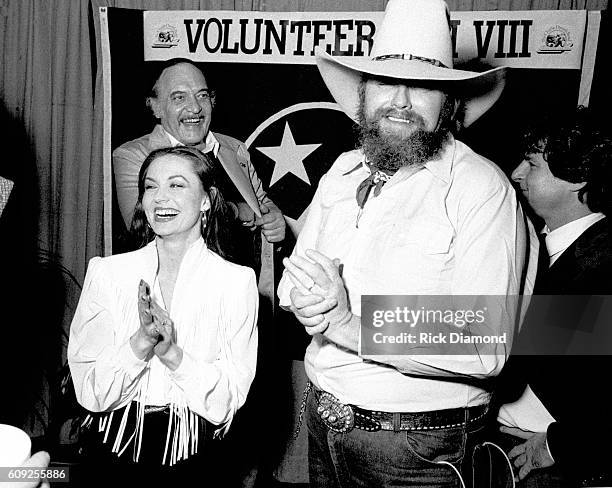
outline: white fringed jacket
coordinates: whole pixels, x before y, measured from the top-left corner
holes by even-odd
[[[140,445],[144,405],[172,405],[165,452],[172,464],[197,450],[196,414],[219,426],[217,433],[228,428],[235,413],[244,403],[255,373],[258,337],[256,326],[258,307],[258,295],[254,272],[248,268],[229,263],[208,249],[201,238],[187,250],[181,263],[170,308],[170,316],[175,325],[178,346],[183,350],[183,360],[175,371],[168,370],[156,356],[147,361],[136,358],[128,340],[139,327],[138,300],[138,286],[141,279],[152,285],[152,297],[164,306],[156,276],[158,268],[158,255],[155,240],[138,251],[103,258],[95,257],[90,261],[83,289],[71,327],[68,351],[68,358],[77,398],[80,404],[92,412],[108,412],[102,428],[110,429],[113,411],[127,406],[112,450],[121,454],[131,439],[135,437]],[[135,432],[124,435],[124,427],[130,406],[136,399],[137,427]],[[137,461],[140,448],[136,448],[133,456]]]

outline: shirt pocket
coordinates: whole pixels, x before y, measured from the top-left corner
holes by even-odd
[[[384,279],[390,293],[409,294],[436,294],[445,289],[446,284],[452,272],[454,255],[452,246],[454,237],[453,229],[449,226],[441,225],[420,219],[405,222],[401,227],[396,223],[383,256]]]

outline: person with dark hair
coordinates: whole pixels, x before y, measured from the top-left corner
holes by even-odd
[[[458,486],[458,473],[470,477],[472,449],[481,438],[490,399],[491,378],[497,375],[505,362],[520,315],[518,295],[525,290],[525,276],[531,268],[528,227],[511,184],[498,167],[454,137],[458,124],[470,125],[492,107],[504,89],[504,68],[475,72],[454,69],[448,6],[441,0],[390,0],[373,42],[371,59],[350,59],[319,52],[315,60],[327,87],[345,113],[359,124],[360,148],[340,155],[320,181],[291,258],[284,260],[285,272],[277,290],[281,305],[291,310],[312,337],[304,360],[312,391],[305,402],[311,487],[378,486]],[[507,343],[498,342],[485,353],[478,345],[457,355],[440,345],[420,341],[421,334],[432,330],[425,324],[381,326],[382,335],[398,346],[371,354],[366,351],[373,341],[367,309],[371,296],[396,295],[419,298],[435,295],[451,309],[457,295],[498,296],[488,301],[486,323],[492,337],[507,337]],[[441,313],[445,305],[431,308],[427,312]]]
[[[243,143],[231,137],[211,131],[210,127],[215,101],[215,93],[209,86],[201,70],[187,59],[177,59],[168,61],[157,79],[147,100],[147,104],[160,122],[150,134],[125,143],[113,151],[113,166],[118,203],[125,224],[129,228],[137,197],[137,176],[146,156],[155,149],[182,145],[194,147],[208,154],[220,171],[218,182],[238,223],[251,229],[260,228],[265,238],[271,243],[284,240],[286,225],[281,211],[266,194],[251,162],[247,148]]]
[[[214,162],[195,148],[179,146],[156,150],[147,156],[140,170],[132,229],[143,246],[138,251],[91,260],[78,306],[71,326],[68,357],[78,402],[93,414],[94,469],[109,465],[127,466],[131,477],[146,487],[162,485],[181,473],[193,480],[211,480],[218,467],[214,460],[213,435],[225,434],[238,409],[244,404],[255,373],[257,349],[257,330],[258,294],[253,270],[227,261],[225,228],[228,211],[222,194],[216,186]]]
[[[598,118],[589,108],[579,106],[573,114],[547,116],[527,129],[524,135],[522,152],[523,160],[513,172],[512,177],[519,185],[534,211],[545,220],[550,230],[588,215],[593,219],[600,220],[610,213],[612,206],[612,139],[608,131],[604,130]],[[537,191],[540,187],[554,189],[560,180],[573,185],[573,190],[567,201],[558,206],[556,201],[551,201]],[[530,182],[540,175],[540,171],[547,175],[549,183],[545,181],[530,195],[529,187],[535,184]],[[542,160],[544,165],[536,165]],[[548,225],[549,220],[553,226]]]
[[[499,395],[502,406],[498,419],[504,424],[501,431],[514,437],[509,453],[524,487],[541,486],[569,487],[580,486],[609,486],[612,481],[608,440],[612,434],[607,395],[600,376],[612,366],[609,357],[598,355],[570,355],[573,337],[584,337],[597,315],[589,314],[590,295],[612,295],[612,231],[610,221],[612,198],[612,139],[588,108],[579,107],[575,112],[548,117],[526,130],[522,160],[511,175],[536,214],[544,220],[545,246],[549,259],[537,274],[534,295],[557,295],[543,314],[537,306],[539,297],[534,296],[516,347],[506,369],[502,374]],[[592,351],[611,353],[610,345],[592,342],[587,348]]]
[[[232,251],[233,247],[232,238],[228,230],[228,223],[232,217],[226,202],[215,183],[219,175],[218,170],[208,156],[204,154],[204,158],[195,150],[186,146],[178,146],[174,149],[170,148],[159,149],[150,154],[143,164],[143,167],[151,165],[150,161],[163,155],[171,155],[182,156],[192,159],[203,160],[207,164],[200,164],[194,165],[194,169],[205,190],[210,195],[210,212],[214,217],[209,220],[203,219],[202,234],[208,248],[226,260],[232,261]],[[146,190],[146,170],[140,170],[138,182],[139,197],[136,203],[132,220],[130,227],[130,231],[140,248],[145,246],[155,237],[155,233],[148,221],[143,206],[142,198]]]

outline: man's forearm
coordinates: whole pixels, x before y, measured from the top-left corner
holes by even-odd
[[[423,352],[422,346],[411,351],[410,345],[406,343],[406,350],[404,355],[365,354],[359,351],[361,328],[361,317],[351,313],[349,319],[339,324],[332,324],[325,330],[321,332],[324,337],[339,347],[353,352],[366,360],[390,366],[405,374],[409,374],[446,377],[453,376],[487,376],[487,374],[478,369],[482,359],[475,355],[450,356],[440,355],[439,351],[433,356],[429,356]],[[489,361],[504,361],[496,356],[491,356]]]
[[[338,325],[330,325],[327,330],[323,332],[324,337],[342,348],[358,353],[359,345],[359,338],[361,327],[361,318],[358,316],[351,313],[348,320]]]

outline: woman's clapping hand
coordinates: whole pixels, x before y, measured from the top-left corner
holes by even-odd
[[[150,286],[142,279],[139,284],[138,293],[138,308],[140,323],[140,327],[137,333],[142,342],[147,342],[152,350],[159,340],[160,333],[159,330],[159,320],[155,314],[157,308],[161,308],[157,304],[150,296]]]
[[[150,291],[150,286],[143,280],[141,280],[138,289],[138,310],[140,322],[140,327],[130,339],[130,343],[134,352],[139,359],[148,360],[153,354],[160,358],[164,363],[171,367],[175,364],[171,359],[176,359],[177,351],[172,348],[178,349],[175,342],[176,338],[174,324],[169,315],[151,296]]]
[[[153,355],[157,356],[163,364],[172,370],[176,369],[182,360],[182,351],[176,344],[176,334],[174,323],[167,312],[151,297],[149,285],[143,280],[140,281],[138,293],[138,309],[140,321],[139,330],[131,337],[132,348],[139,359],[149,359]]]

